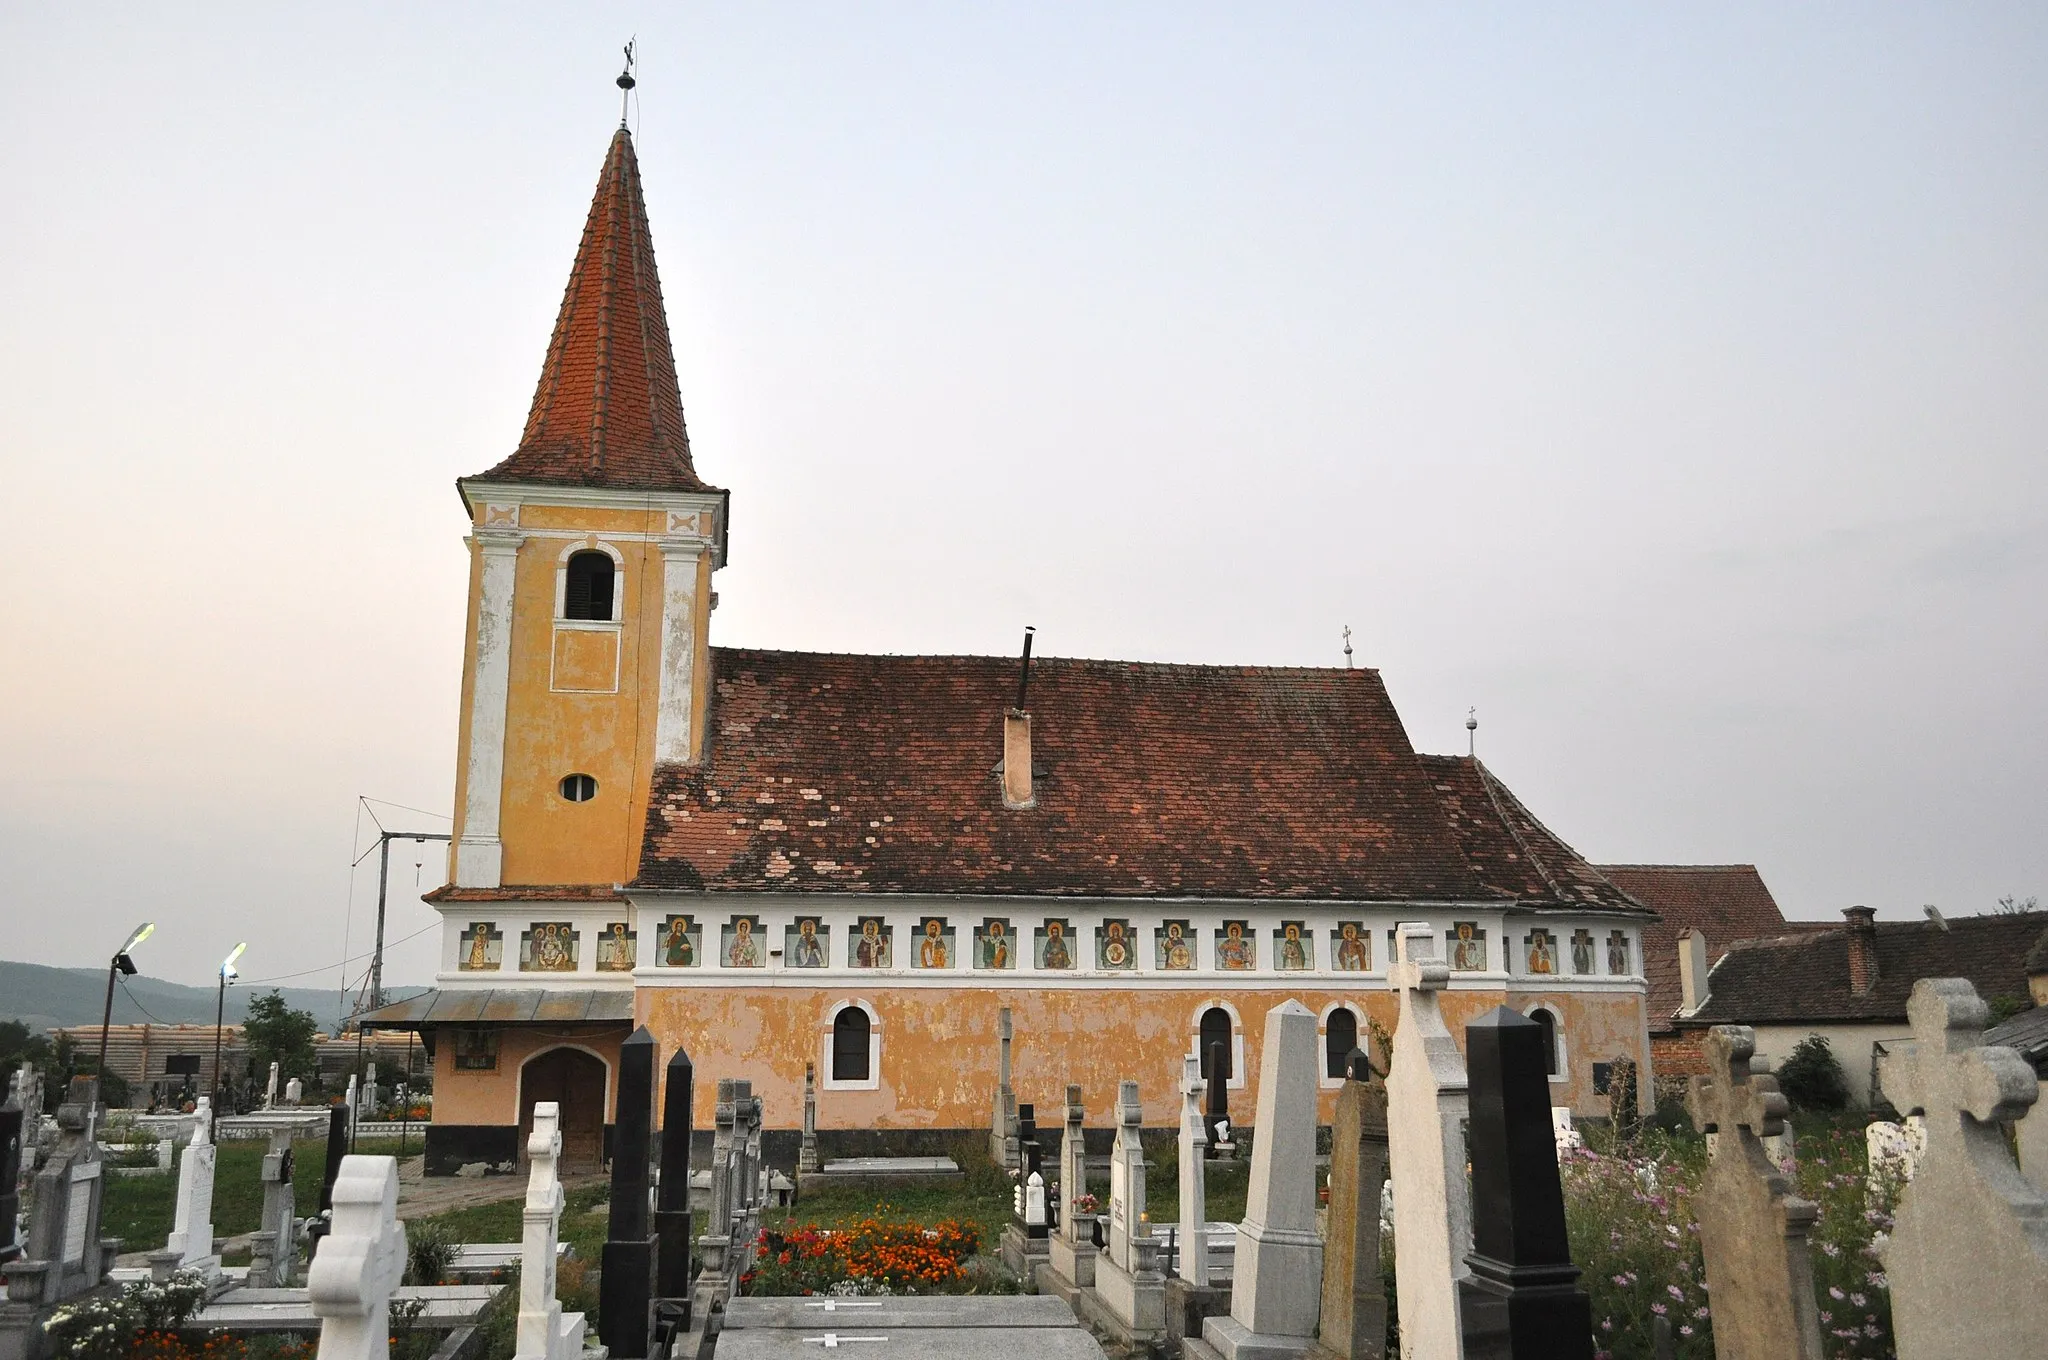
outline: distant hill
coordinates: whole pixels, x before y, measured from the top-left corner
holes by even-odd
[[[0,960],[0,1020],[17,1020],[37,1031],[57,1026],[98,1025],[105,1000],[105,969],[63,968]],[[115,989],[113,1023],[213,1023],[217,989],[184,985],[138,975],[127,978]],[[250,1000],[276,989],[291,1008],[310,1012],[324,1029],[332,1033],[345,1010],[336,991],[329,989],[230,986],[226,996],[224,1019],[231,1024],[244,1018]],[[393,1000],[415,994],[425,988],[387,988]]]

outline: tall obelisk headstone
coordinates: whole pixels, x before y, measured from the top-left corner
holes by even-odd
[[[621,1043],[618,1074],[608,1237],[602,1251],[599,1312],[601,1340],[614,1358],[640,1360],[649,1354],[653,1328],[652,1299],[654,1295],[657,1242],[651,1230],[649,1202],[653,1122],[653,1096],[657,1043],[650,1029],[643,1026]]]
[[[691,1168],[690,1147],[693,1131],[694,1065],[687,1052],[680,1047],[667,1063],[663,1092],[660,1170],[655,1225],[660,1246],[656,1290],[663,1316],[670,1324],[687,1330],[691,1322],[692,1253]]]

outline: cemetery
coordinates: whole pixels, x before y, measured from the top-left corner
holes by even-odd
[[[1550,1106],[1541,1026],[1504,1007],[1450,1030],[1434,1002],[1446,975],[1432,932],[1418,926],[1398,938],[1399,1023],[1380,1054],[1352,1050],[1330,1123],[1320,1123],[1314,1014],[1291,1000],[1272,1008],[1247,1111],[1188,1054],[1176,1076],[1177,1127],[1144,1127],[1140,1077],[1125,1079],[1101,1109],[1070,1084],[1053,1120],[1011,1085],[1008,1052],[1035,1039],[1014,1026],[988,1069],[990,1128],[946,1157],[868,1158],[838,1173],[810,1147],[780,1168],[763,1152],[763,1103],[744,1078],[718,1076],[710,1129],[693,1127],[694,1064],[643,1028],[627,1042],[609,1170],[564,1185],[560,1110],[539,1104],[518,1176],[429,1186],[408,1153],[410,1208],[402,1210],[399,1148],[351,1130],[348,1106],[306,1107],[260,1142],[217,1142],[205,1103],[162,1174],[116,1177],[92,1079],[78,1078],[49,1117],[25,1069],[0,1108],[2,1356],[436,1358],[796,1356],[815,1346],[907,1354],[1241,1357],[1920,1357],[2028,1354],[2048,1332],[2048,1166],[2040,1162],[2039,1079],[2015,1050],[1982,1045],[1989,1010],[1966,981],[1922,980],[1910,1003],[1915,1038],[1889,1055],[1884,1088],[1900,1094],[1899,1121],[1808,1121],[1795,1140],[1791,1109],[1742,1026],[1713,1029],[1682,1120],[1638,1118],[1626,1082],[1616,1083],[1615,1119],[1577,1121]],[[806,1091],[806,1125],[827,1093]]]

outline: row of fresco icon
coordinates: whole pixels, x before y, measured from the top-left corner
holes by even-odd
[[[1088,965],[1107,972],[1139,967],[1139,933],[1128,920],[1108,919],[1094,929],[1092,966],[1080,962],[1078,936],[1066,918],[1045,918],[1025,943],[1008,918],[986,918],[972,928],[969,964],[977,970],[1014,970],[1022,953],[1038,971],[1065,971]],[[519,935],[518,970],[524,972],[577,972],[580,933],[571,922],[535,923]],[[787,968],[831,967],[833,927],[817,916],[800,916],[784,927],[780,955]],[[728,968],[766,968],[769,953],[759,915],[733,915],[721,928],[717,963]],[[862,916],[847,936],[843,962],[856,970],[893,968],[893,927],[881,916]],[[654,964],[659,967],[694,968],[704,962],[703,926],[694,915],[671,915],[663,919]],[[1168,920],[1152,929],[1152,968],[1162,971],[1197,970],[1197,932],[1187,920]],[[1213,930],[1212,965],[1220,971],[1252,971],[1258,968],[1258,935],[1248,921],[1232,920]],[[1301,921],[1281,921],[1271,932],[1271,967],[1278,971],[1305,971],[1317,968],[1316,932]],[[955,926],[945,917],[921,917],[909,964],[918,970],[958,967]],[[1339,972],[1373,971],[1373,936],[1362,922],[1342,922],[1329,935],[1329,967]],[[490,922],[474,922],[461,934],[460,970],[497,971],[503,967],[504,932]],[[1487,932],[1472,922],[1457,922],[1446,933],[1447,962],[1457,972],[1488,969]],[[637,933],[625,922],[612,922],[599,933],[594,964],[597,971],[630,971],[637,966]],[[1534,928],[1523,938],[1523,966],[1528,974],[1567,974],[1559,943],[1550,929]],[[1597,945],[1591,930],[1577,929],[1569,939],[1569,975],[1595,975]],[[1605,973],[1623,977],[1631,972],[1631,949],[1626,931],[1614,930],[1606,938]],[[1394,931],[1387,930],[1387,955],[1392,955]]]

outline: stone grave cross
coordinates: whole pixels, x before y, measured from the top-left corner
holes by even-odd
[[[1463,1126],[1469,1111],[1466,1065],[1441,1015],[1437,994],[1449,983],[1449,967],[1438,957],[1434,928],[1422,923],[1403,923],[1397,930],[1398,958],[1388,967],[1389,984],[1398,992],[1401,1007],[1387,1087],[1390,1174],[1395,1188],[1393,1218],[1399,1267],[1396,1284],[1404,1360],[1455,1360],[1462,1354],[1457,1283],[1468,1271],[1465,1260],[1471,1241],[1471,1214]]]
[[[1914,1178],[1906,1186],[1883,1257],[1891,1289],[1894,1325],[1900,1358],[2016,1356],[2036,1352],[2048,1333],[2048,1197],[2023,1178],[1999,1124],[2023,1118],[2039,1097],[2038,1080],[2017,1049],[1981,1045],[1989,1010],[1966,979],[1923,979],[1915,983],[1907,1008],[1914,1039],[1880,1058],[1881,1086],[1902,1113],[1925,1114],[1926,1149]]]
[[[515,1360],[572,1360],[583,1351],[585,1323],[582,1313],[563,1315],[557,1295],[557,1248],[564,1197],[559,1178],[559,1159],[562,1145],[558,1102],[537,1102],[533,1110],[533,1129],[526,1146],[530,1164],[529,1186],[524,1209],[519,1311],[516,1329]]]
[[[332,1190],[333,1216],[330,1232],[322,1238],[308,1273],[308,1297],[313,1313],[322,1320],[317,1360],[389,1360],[389,1301],[403,1278],[407,1255],[405,1225],[397,1219],[398,1174],[396,1160],[389,1156],[348,1155]]]
[[[213,1198],[217,1151],[212,1139],[213,1115],[210,1098],[204,1095],[198,1098],[194,1135],[181,1157],[173,1230],[168,1238],[166,1251],[178,1253],[178,1267],[198,1269],[211,1278],[219,1275],[219,1257],[214,1253]]]
[[[267,1110],[273,1108],[277,1101],[280,1071],[280,1064],[274,1061],[269,1064],[268,1075],[263,1103],[263,1108]]]
[[[1012,1080],[1012,1050],[1013,1024],[1010,1008],[1004,1007],[999,1010],[997,1023],[998,1051],[998,1081],[992,1117],[990,1155],[996,1165],[1007,1168],[1017,1165],[1019,1150],[1018,1110]]]
[[[1206,1160],[1208,1153],[1207,1123],[1202,1102],[1206,1089],[1200,1056],[1189,1055],[1184,1058],[1178,1156],[1179,1170],[1179,1249],[1175,1274],[1191,1284],[1205,1287],[1210,1283],[1206,1226]]]
[[[817,1136],[817,1093],[814,1063],[806,1063],[805,1070],[801,1139],[799,1152],[798,1169],[800,1174],[818,1173],[821,1169]]]
[[[250,1287],[290,1287],[296,1255],[296,1226],[293,1175],[292,1128],[273,1130],[261,1168],[264,1198],[258,1232],[254,1235],[249,1280]]]
[[[1817,1205],[1795,1195],[1792,1185],[1767,1156],[1762,1140],[1782,1128],[1789,1106],[1772,1076],[1753,1073],[1754,1031],[1747,1026],[1715,1026],[1702,1045],[1710,1075],[1692,1077],[1687,1104],[1697,1130],[1716,1135],[1702,1194],[1695,1197],[1709,1290],[1714,1302],[1714,1340],[1718,1360],[1818,1360],[1823,1352],[1807,1235],[1818,1214]]]
[[[1064,1123],[1060,1154],[1059,1187],[1059,1229],[1048,1246],[1048,1261],[1053,1270],[1075,1287],[1091,1287],[1095,1281],[1094,1215],[1079,1208],[1079,1202],[1088,1192],[1085,1143],[1083,1089],[1079,1084],[1067,1084]]]

